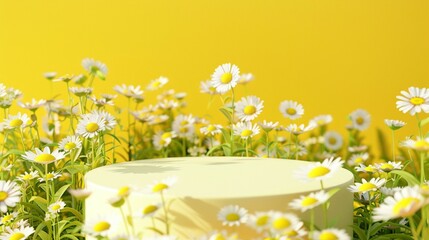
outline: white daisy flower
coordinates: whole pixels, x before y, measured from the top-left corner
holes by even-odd
[[[106,75],[107,75],[108,70],[107,66],[103,63],[99,61],[97,61],[91,58],[86,58],[82,60],[82,64],[83,68],[89,72],[90,74],[97,75],[99,78],[104,80]]]
[[[304,109],[302,105],[295,101],[287,100],[284,101],[280,103],[279,109],[283,116],[292,120],[294,120],[300,118],[304,113]]]
[[[258,123],[261,128],[266,132],[269,132],[276,128],[278,126],[279,122],[268,122],[265,120],[262,121],[264,122],[260,122]]]
[[[324,145],[330,150],[335,151],[340,150],[343,144],[343,137],[338,132],[334,131],[328,131],[324,134],[323,138],[324,140]]]
[[[146,90],[150,91],[154,91],[159,89],[161,88],[169,82],[168,78],[162,76],[156,79],[152,80],[146,88]]]
[[[111,216],[107,216],[99,215],[87,220],[83,227],[83,231],[94,237],[98,236],[102,236],[104,237],[108,236],[112,233],[116,231],[115,230],[118,226],[119,222],[117,217]]]
[[[83,200],[89,197],[92,193],[93,192],[88,189],[69,189],[68,192],[74,197],[79,200]]]
[[[420,151],[428,151],[429,149],[429,138],[425,138],[423,139],[419,137],[416,139],[418,140],[408,139],[400,143],[400,146],[413,149]]]
[[[43,177],[39,177],[38,180],[39,182],[52,181],[55,179],[60,178],[62,175],[59,173],[52,171],[53,172],[49,172]]]
[[[246,97],[243,97],[240,101],[239,100],[235,106],[235,112],[238,117],[241,121],[251,121],[257,117],[262,111],[264,107],[263,103],[265,102],[261,100],[261,99],[255,96],[250,96]]]
[[[15,207],[16,205],[20,200],[21,193],[20,191],[20,187],[15,182],[0,180],[0,211],[6,214],[8,206],[9,207]]]
[[[144,192],[153,193],[160,193],[169,190],[177,181],[177,177],[169,177],[160,181],[157,181],[152,184],[148,185],[148,186],[144,191]]]
[[[0,84],[0,97],[3,97],[7,94],[5,85],[1,83]]]
[[[89,87],[70,87],[69,90],[78,97],[80,97],[87,96],[91,94],[93,90],[93,88]]]
[[[216,88],[216,91],[222,94],[223,94],[227,92],[236,86],[240,77],[240,72],[238,67],[237,66],[230,63],[226,63],[221,65],[215,69],[215,71],[212,76],[211,81],[211,85]]]
[[[251,73],[242,73],[239,78],[238,83],[244,85],[245,85],[250,82],[254,80],[254,75]]]
[[[209,95],[214,95],[219,94],[216,90],[216,88],[212,85],[210,80],[206,80],[208,81],[202,81],[200,85],[200,92],[202,93],[211,94]]]
[[[236,226],[240,226],[241,224],[246,222],[247,220],[248,214],[247,216],[248,211],[244,208],[240,207],[237,205],[229,205],[224,207],[219,211],[218,216],[218,220],[221,221],[224,226],[231,226],[229,227]]]
[[[145,206],[144,207],[141,211],[139,215],[137,216],[143,218],[148,217],[152,217],[162,208],[162,204],[158,203],[154,204],[149,204]]]
[[[325,229],[321,231],[315,231],[313,236],[313,240],[325,240],[329,239],[342,240],[349,240],[351,239],[349,235],[347,234],[345,230],[341,229],[331,228],[327,229]]]
[[[394,196],[394,194],[404,188],[402,187],[392,187],[394,188],[381,187],[380,190],[381,193],[387,196]]]
[[[55,72],[45,72],[43,75],[46,79],[51,81],[52,80],[56,77],[57,73]]]
[[[285,130],[295,135],[299,135],[312,130],[318,125],[313,125],[311,122],[310,124],[306,126],[303,124],[298,125],[296,124],[291,124],[286,127]]]
[[[369,159],[369,154],[367,153],[358,153],[356,154],[352,154],[350,158],[347,162],[349,166],[357,166],[361,164],[365,163],[365,161]]]
[[[223,131],[220,129],[224,128],[220,125],[218,124],[209,124],[208,126],[202,127],[200,128],[200,132],[205,135],[209,135],[213,136],[217,134],[219,134]]]
[[[59,213],[66,205],[66,203],[60,200],[57,201],[53,203],[48,206],[48,211],[52,214]]]
[[[362,131],[368,128],[370,124],[370,116],[368,112],[362,109],[357,109],[350,114],[350,120],[351,118],[353,128],[358,130],[361,131]]]
[[[26,172],[17,177],[18,180],[22,182],[26,182],[36,178],[39,176],[39,172],[36,170],[34,171]]]
[[[238,122],[237,124],[233,125],[233,130],[235,135],[239,136],[243,139],[248,139],[249,137],[251,138],[258,134],[259,134],[260,130],[259,125],[258,127],[255,123],[254,125],[250,122]]]
[[[139,97],[143,94],[143,90],[141,90],[141,86],[128,85],[122,84],[123,85],[118,85],[114,86],[114,90],[120,94],[123,95],[128,98],[132,98]]]
[[[80,74],[78,75],[77,75],[72,78],[73,82],[79,85],[82,85],[87,79],[87,78],[84,74]]]
[[[354,146],[348,147],[348,151],[352,153],[361,152],[365,152],[368,148],[369,147],[365,145],[362,145],[358,146]]]
[[[167,115],[155,115],[151,117],[150,118],[148,122],[149,125],[156,125],[164,123],[169,119],[169,116]]]
[[[171,131],[167,132],[160,132],[156,133],[153,137],[153,144],[157,150],[159,150],[163,148],[168,146],[171,142],[173,138],[177,137],[176,133],[174,131]]]
[[[408,92],[406,91],[401,91],[402,96],[397,96],[398,101],[396,102],[396,106],[399,110],[400,111],[404,113],[410,112],[410,114],[414,116],[417,113],[423,112],[428,113],[429,111],[429,90],[426,88],[409,87]]]
[[[10,165],[4,166],[0,165],[0,172],[9,172],[12,168],[14,165],[12,164],[8,164]]]
[[[164,110],[170,110],[175,109],[179,106],[179,102],[178,102],[175,100],[170,100],[164,99],[164,100],[158,103],[158,107]]]
[[[20,128],[24,128],[30,119],[27,115],[28,114],[23,114],[19,113],[16,115],[9,115],[9,117],[4,121],[4,125],[3,125],[5,129],[11,129]]]
[[[77,134],[80,135],[85,138],[92,138],[96,136],[101,132],[102,132],[106,129],[105,124],[105,119],[101,115],[91,113],[93,114],[86,114],[81,116],[81,120],[79,122],[77,126]]]
[[[89,99],[98,107],[102,107],[108,105],[113,106],[114,104],[115,103],[111,100],[107,99],[103,97],[98,99],[94,96],[89,96],[88,99]]]
[[[51,81],[56,82],[64,82],[66,83],[70,81],[74,78],[74,75],[73,75],[68,74],[64,75],[53,80]]]
[[[34,99],[32,99],[31,102],[27,102],[23,103],[24,102],[18,102],[18,105],[23,108],[27,109],[31,111],[34,111],[43,106],[46,104],[46,100],[42,99],[38,101]]]
[[[0,235],[0,239],[11,240],[24,240],[26,239],[35,232],[34,228],[33,227],[21,226],[17,228],[14,228],[6,227],[4,232]]]
[[[258,232],[262,232],[270,227],[271,218],[272,212],[256,212],[255,214],[251,214],[248,216],[247,225],[254,229]]]
[[[425,199],[421,194],[418,185],[413,187],[405,187],[399,191],[395,192],[393,197],[391,196],[387,197],[381,205],[373,210],[373,217],[374,221],[386,221],[388,220],[402,217],[403,218],[412,216],[419,210],[420,210],[425,203]]]
[[[183,114],[176,116],[172,124],[173,131],[177,133],[178,137],[191,139],[194,135],[195,131],[195,125],[194,127],[195,119],[192,115],[181,115]]]
[[[395,170],[399,170],[403,168],[403,167],[402,163],[398,162],[394,162],[390,161],[387,163],[378,163],[374,166],[381,171],[385,172],[389,172]]]
[[[108,111],[100,110],[93,110],[91,113],[91,114],[101,116],[101,117],[104,121],[105,130],[111,130],[116,126],[117,122],[114,116],[107,112]]]
[[[64,150],[66,152],[72,151],[73,150],[82,148],[82,142],[79,137],[75,136],[67,136],[67,137],[62,139],[59,143],[59,148],[60,150]]]
[[[371,191],[376,191],[382,187],[386,182],[386,179],[382,178],[372,178],[369,182],[365,179],[362,179],[362,183],[359,183],[357,182],[352,185],[349,186],[348,190],[352,192],[361,193],[363,193]]]
[[[278,212],[272,212],[271,216],[270,227],[271,232],[279,234],[284,234],[294,229],[296,225],[300,222],[298,217],[295,214]]]
[[[324,126],[332,122],[333,120],[332,115],[326,114],[328,115],[320,115],[315,117],[311,120],[309,121],[312,122],[316,125],[320,126]]]
[[[194,146],[189,148],[188,148],[187,152],[191,155],[189,156],[195,156],[193,157],[203,155],[207,152],[206,148],[202,147]]]
[[[402,121],[398,120],[394,120],[386,119],[384,121],[387,126],[392,130],[397,130],[401,128],[406,125],[406,123]]]
[[[35,162],[36,163],[44,164],[48,164],[62,159],[65,158],[65,153],[61,152],[60,153],[58,148],[52,152],[51,152],[50,148],[46,146],[43,150],[43,151],[38,148],[35,148],[35,152],[30,151],[26,151],[22,156],[24,159]]]
[[[295,239],[298,240],[302,240],[307,239],[308,232],[305,229],[304,223],[302,222],[298,222],[298,223],[294,225],[293,229],[290,230],[285,232],[284,235],[285,236],[280,237],[280,239],[278,240],[291,240]]]
[[[326,159],[322,162],[320,162],[312,163],[302,167],[295,172],[295,176],[299,179],[303,180],[304,181],[319,180],[320,181],[326,179],[330,177],[343,166],[344,162],[339,157],[334,159],[334,157],[330,157],[332,158]]]
[[[12,213],[7,213],[0,218],[0,226],[4,225],[8,225],[7,224],[12,222],[18,215],[18,212],[10,212]]]
[[[312,209],[326,202],[329,198],[329,194],[322,190],[322,191],[317,192],[313,192],[306,196],[301,196],[297,199],[291,200],[293,201],[289,203],[289,205],[292,209],[301,210],[301,212],[304,212],[310,209]]]
[[[357,172],[374,173],[378,172],[378,170],[375,166],[371,165],[365,166],[367,165],[361,164],[358,165],[360,166],[356,166],[355,169]]]

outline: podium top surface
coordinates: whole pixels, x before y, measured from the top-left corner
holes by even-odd
[[[170,158],[143,160],[114,164],[95,169],[87,173],[85,179],[88,186],[116,191],[120,188],[126,186],[137,189],[141,189],[161,180],[171,177],[176,177],[177,181],[170,191],[166,192],[167,196],[171,194],[177,197],[186,197],[190,196],[198,198],[216,199],[223,198],[250,198],[303,193],[320,190],[320,181],[304,182],[296,178],[295,173],[298,169],[312,162],[281,159],[259,158],[229,157],[187,157],[185,158]],[[340,187],[353,182],[353,174],[345,169],[340,169],[331,177],[323,182],[325,188]],[[132,194],[142,194],[137,191]]]

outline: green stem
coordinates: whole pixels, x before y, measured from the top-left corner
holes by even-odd
[[[128,139],[128,161],[130,161],[132,160],[131,139],[131,133],[130,128],[131,130],[130,121],[130,114],[131,98],[128,98],[128,106],[127,121],[128,125],[127,129]]]
[[[246,139],[245,142],[246,156],[247,157],[249,157],[248,146],[248,141],[250,140]]]
[[[296,140],[295,141],[295,159],[298,160],[298,154],[299,150],[298,152],[298,146],[299,142],[298,135],[295,135]]]
[[[47,207],[49,207],[50,201],[50,188],[48,180],[48,164],[45,164],[45,179],[46,189],[46,193]]]
[[[419,233],[418,235],[416,227],[414,220],[412,216],[408,217],[408,219],[410,224],[411,232],[412,230],[413,239],[420,239],[419,237]]]
[[[123,210],[121,206],[119,209],[120,209],[120,212],[123,219],[126,231],[128,236],[130,236],[130,232],[128,226],[128,222]]]
[[[421,127],[421,123],[418,113],[416,113],[416,117],[418,125],[419,136],[421,140],[422,139],[423,139],[422,129]]]
[[[420,171],[421,177],[420,175],[421,184],[424,184],[425,180],[425,154],[424,152],[420,152]]]
[[[266,131],[266,153],[268,159],[270,157],[269,146],[269,132]]]
[[[160,193],[163,207],[165,216],[166,233],[167,235],[170,234],[169,221],[167,208],[163,192],[162,190]]]
[[[327,209],[327,202],[326,202],[324,203],[323,203],[322,207],[323,211],[324,227],[325,228],[329,227],[328,226],[328,222]],[[320,182],[321,188],[321,190],[324,190],[324,187],[322,179]]]
[[[232,91],[232,108],[231,123],[231,145],[230,143],[231,149],[231,156],[233,156],[234,152],[234,138],[233,129],[234,123],[235,107],[235,93],[233,88],[231,89]]]
[[[394,130],[392,130],[392,157],[394,163],[395,161],[395,141]]]

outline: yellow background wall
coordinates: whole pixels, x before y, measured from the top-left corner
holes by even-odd
[[[429,0],[267,0],[263,1],[201,0],[139,0],[103,1],[99,0],[13,1],[0,0],[0,82],[24,90],[24,100],[49,97],[49,83],[41,75],[47,71],[56,71],[60,74],[84,72],[79,62],[86,57],[92,57],[106,63],[109,68],[108,81],[104,83],[96,82],[96,93],[113,92],[112,87],[120,83],[145,85],[162,74],[170,79],[169,87],[188,92],[189,111],[199,115],[212,114],[215,121],[223,121],[220,113],[207,109],[208,96],[199,93],[199,82],[209,77],[217,65],[227,62],[235,63],[245,72],[252,72],[257,78],[245,90],[264,99],[266,107],[260,119],[276,120],[287,123],[277,109],[282,100],[291,99],[303,103],[306,113],[303,122],[318,114],[331,113],[334,117],[333,128],[345,133],[344,127],[348,122],[346,116],[357,108],[367,109],[372,115],[372,128],[366,131],[367,141],[375,143],[375,126],[384,128],[383,118],[397,118],[410,122],[402,132],[412,134],[416,131],[414,119],[397,111],[395,107],[395,96],[410,86],[426,87],[429,76]],[[66,87],[60,83],[54,86],[55,92]],[[154,98],[154,94],[148,94],[147,98]]]

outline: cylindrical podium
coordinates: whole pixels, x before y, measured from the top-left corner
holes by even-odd
[[[240,239],[251,239],[259,235],[246,225],[233,228],[225,227],[217,218],[218,210],[227,205],[238,205],[249,210],[249,213],[272,210],[295,213],[304,220],[309,220],[309,214],[291,211],[288,204],[292,200],[310,192],[320,190],[320,182],[302,182],[294,177],[294,172],[310,162],[293,160],[258,158],[224,157],[190,157],[188,158],[172,158],[143,160],[116,164],[98,168],[89,172],[85,179],[87,187],[94,193],[86,200],[86,220],[99,214],[112,214],[122,219],[120,211],[109,204],[108,200],[117,194],[121,187],[128,186],[134,189],[142,189],[156,181],[165,179],[169,177],[177,177],[177,183],[164,195],[169,205],[169,214],[172,234],[177,236],[181,239],[192,239],[215,230],[225,229],[230,232],[234,231],[239,234]],[[328,215],[329,222],[334,223],[335,227],[346,229],[350,234],[353,215],[353,194],[346,189],[353,183],[353,176],[348,170],[340,169],[331,178],[324,181],[324,185],[327,190],[334,188],[341,189],[332,197]],[[152,194],[141,191],[133,191],[129,197],[133,214],[136,215],[145,205],[160,202],[160,194]],[[148,228],[152,227],[152,221],[145,219],[134,218],[135,225],[146,234],[154,234]],[[321,206],[316,211],[316,223],[321,224]],[[121,221],[117,233],[124,233],[123,225]],[[164,228],[158,223],[158,228]],[[161,210],[160,216],[164,215]]]

